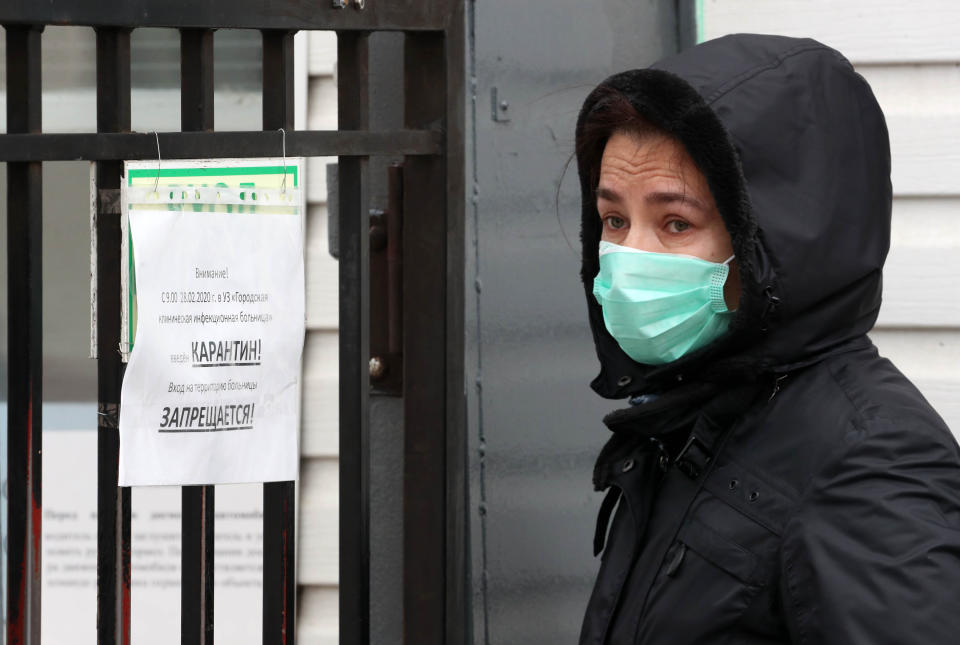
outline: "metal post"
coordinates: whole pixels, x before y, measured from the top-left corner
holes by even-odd
[[[295,641],[296,572],[295,565],[295,483],[291,481],[264,483],[264,524],[263,641],[265,645],[292,645]],[[263,30],[263,130],[281,129],[290,130],[294,128],[294,74],[293,31]]]
[[[368,204],[364,181],[368,159],[364,157],[338,157],[339,236],[339,363],[340,451],[339,464],[340,524],[339,528],[340,642],[344,645],[367,645],[369,641],[369,409],[369,247]],[[340,130],[365,130],[369,123],[369,39],[366,33],[338,32],[338,117]]]
[[[215,486],[182,486],[181,612],[181,644],[186,645],[214,645],[214,526]],[[207,29],[181,29],[181,130],[186,131],[212,131],[214,126],[214,31]]]
[[[121,230],[119,213],[98,201],[96,229],[97,235],[97,335],[98,369],[98,553],[97,561],[98,605],[97,621],[98,641],[101,645],[127,645],[130,641],[130,487],[117,487],[119,450],[118,422],[120,393],[124,369],[120,353],[121,332],[120,327],[121,306],[120,269]],[[97,28],[97,132],[124,132],[130,130],[130,31],[126,29]],[[96,167],[97,189],[120,189],[122,161],[100,161]]]
[[[403,283],[404,374],[403,383],[404,411],[404,642],[437,645],[445,643],[446,509],[446,448],[447,235],[446,165],[444,156],[407,158],[404,167],[404,264]],[[405,39],[405,80],[404,91],[405,127],[444,127],[447,108],[445,42],[444,33],[407,33]]]
[[[448,11],[445,39],[446,81],[445,90],[446,112],[445,122],[446,214],[446,371],[444,380],[446,388],[446,554],[445,621],[446,643],[469,642],[470,600],[468,523],[467,441],[465,369],[465,246],[466,172],[465,111],[468,104],[466,82],[465,3],[451,0],[445,3]]]
[[[8,321],[9,380],[7,433],[8,449],[8,495],[7,644],[12,645],[39,645],[41,620],[41,531],[42,501],[41,419],[42,397],[42,164],[38,162],[10,162],[7,167]],[[7,128],[10,133],[39,133],[41,129],[41,26],[7,26],[6,54],[7,92]]]

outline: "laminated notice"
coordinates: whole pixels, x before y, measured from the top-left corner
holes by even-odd
[[[128,306],[131,329],[129,357],[121,392],[119,485],[206,484],[292,480],[297,476],[298,457],[299,385],[304,334],[304,298],[303,226],[300,187],[276,185],[277,176],[260,177],[239,189],[224,185],[211,187],[201,171],[217,165],[216,161],[184,170],[180,186],[158,185],[143,172],[144,183],[127,182],[124,200],[131,261],[128,291],[136,296]],[[127,165],[130,178],[149,163]],[[248,169],[256,168],[256,160],[246,160]],[[231,170],[238,167],[235,161],[226,163]],[[293,176],[290,165],[283,170]]]

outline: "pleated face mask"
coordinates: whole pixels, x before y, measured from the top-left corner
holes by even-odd
[[[647,252],[602,241],[599,246],[599,272],[594,281],[593,293],[601,307],[606,328],[627,355],[639,363],[657,365],[668,363],[708,344],[727,331],[732,315],[725,303],[723,289],[733,256],[720,264],[685,255]]]

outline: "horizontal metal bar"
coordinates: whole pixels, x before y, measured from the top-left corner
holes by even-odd
[[[114,160],[129,159],[151,159],[157,157],[157,140],[152,133],[0,134],[0,161]],[[440,131],[420,130],[399,130],[395,131],[290,131],[286,133],[286,156],[321,156],[440,155],[443,149],[443,135]],[[162,159],[223,158],[281,156],[283,140],[279,131],[216,132],[171,132],[158,134]]]
[[[0,24],[52,24],[107,27],[238,28],[291,30],[436,31],[444,29],[448,11],[446,3],[417,0],[368,0],[362,3],[352,0],[342,9],[335,8],[333,0],[203,0],[101,0],[93,3],[88,0],[4,0],[0,5]]]

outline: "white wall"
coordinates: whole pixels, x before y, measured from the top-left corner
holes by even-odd
[[[901,0],[698,0],[698,34],[700,41],[738,32],[769,33],[814,38],[843,52],[871,85],[886,116],[891,140],[894,199],[891,249],[884,274],[884,300],[877,326],[871,336],[883,355],[889,357],[918,387],[960,437],[960,267],[960,37],[960,4],[954,0],[925,0],[907,3]]]

